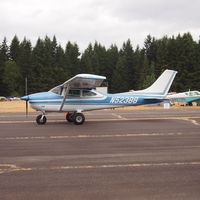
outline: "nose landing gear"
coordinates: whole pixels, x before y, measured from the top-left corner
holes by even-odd
[[[42,115],[38,115],[36,118],[36,121],[38,125],[44,125],[46,123],[47,119],[45,115],[44,114],[40,114]]]

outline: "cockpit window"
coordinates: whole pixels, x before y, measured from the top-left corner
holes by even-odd
[[[97,94],[89,90],[83,90],[82,93],[83,98],[84,97],[91,96],[96,96]]]
[[[56,94],[61,95],[62,93],[63,87],[59,86],[58,86],[54,88],[50,91]]]
[[[194,91],[194,95],[200,95],[200,92],[196,91]]]
[[[71,89],[70,91],[69,89],[67,96],[82,97],[86,97],[97,96],[97,92],[96,94],[94,91],[87,89],[82,89],[84,90],[78,89]],[[63,88],[62,86],[58,86],[50,90],[52,92],[59,95],[64,95],[62,94],[63,92]]]
[[[69,90],[69,91],[68,95],[71,96],[78,96],[76,97],[80,96],[80,90]]]

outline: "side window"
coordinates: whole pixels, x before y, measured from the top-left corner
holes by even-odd
[[[89,90],[84,90],[83,89],[82,94],[83,97],[92,96],[96,96],[96,93],[93,92]]]
[[[71,96],[72,96],[80,97],[80,90],[69,90],[69,91],[68,95]]]

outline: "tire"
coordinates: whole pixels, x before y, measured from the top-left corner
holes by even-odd
[[[83,124],[85,120],[85,116],[81,113],[78,113],[74,114],[74,124],[79,125]]]
[[[38,115],[36,119],[37,124],[40,125],[44,125],[46,122],[47,121],[46,116],[42,115]]]
[[[73,122],[74,120],[74,113],[68,112],[66,116],[66,120],[69,122]]]

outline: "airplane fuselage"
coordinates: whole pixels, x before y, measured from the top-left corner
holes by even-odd
[[[93,110],[104,109],[120,107],[129,106],[133,106],[145,104],[150,104],[162,102],[162,100],[156,99],[152,100],[148,99],[148,100],[143,98],[147,96],[137,95],[130,93],[107,94],[104,94],[100,93],[95,90],[91,91],[96,95],[94,96],[67,96],[64,102],[64,104],[61,110],[60,111],[61,104],[63,101],[63,96],[56,94],[50,91],[48,92],[37,93],[35,94],[29,95],[29,104],[30,102],[32,108],[38,111],[53,112],[80,112]]]

